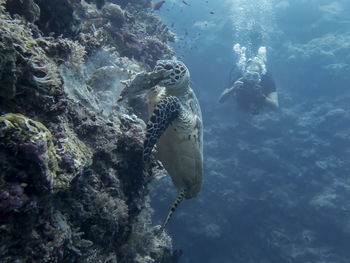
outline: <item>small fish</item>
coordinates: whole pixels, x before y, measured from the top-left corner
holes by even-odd
[[[156,2],[154,1],[152,1],[152,5],[154,10],[159,10],[165,2],[165,0],[161,0]]]
[[[210,14],[215,14],[215,12],[214,11],[210,11]]]
[[[182,0],[182,4],[183,3],[188,6],[190,6],[190,5],[186,0]]]

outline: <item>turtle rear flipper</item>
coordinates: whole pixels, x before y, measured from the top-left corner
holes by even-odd
[[[163,230],[164,230],[172,215],[185,196],[185,191],[184,189],[180,189],[178,194],[176,198],[172,204],[167,215],[167,216],[164,221],[159,231],[160,234]]]
[[[157,104],[149,121],[148,122],[147,127],[146,138],[144,144],[143,155],[143,159],[146,165],[149,162],[150,156],[153,148],[159,138],[164,132],[172,122],[180,116],[181,107],[181,103],[178,97],[170,96],[163,99]]]

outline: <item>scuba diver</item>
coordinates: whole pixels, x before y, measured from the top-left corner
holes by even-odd
[[[279,105],[278,104],[278,100],[276,86],[274,81],[270,72],[266,72],[265,65],[261,63],[261,59],[257,56],[252,59],[249,59],[246,64],[243,75],[233,82],[232,86],[224,90],[219,98],[219,102],[222,103],[226,101],[231,96],[235,96],[238,107],[242,110],[250,113],[254,115],[258,114],[264,107],[269,106],[272,108],[277,109]]]

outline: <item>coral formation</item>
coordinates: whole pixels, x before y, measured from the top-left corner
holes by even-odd
[[[32,24],[27,24],[19,18],[12,19],[8,13],[0,13],[0,34],[1,42],[0,47],[1,65],[1,73],[0,78],[4,84],[1,89],[0,96],[7,99],[11,99],[20,93],[22,97],[27,96],[34,100],[39,98],[33,98],[37,94],[49,96],[54,100],[58,102],[59,98],[62,97],[62,82],[58,70],[58,63],[66,60],[70,61],[70,65],[76,65],[82,63],[85,52],[83,47],[74,41],[60,38],[56,39],[42,36],[38,28]],[[26,103],[27,107],[23,105],[21,112],[25,113],[23,109],[27,108],[29,103]]]
[[[1,69],[0,76],[0,80],[3,86],[0,91],[0,97],[6,98],[10,99],[14,97],[16,93],[16,85],[17,81],[16,70],[16,56],[14,47],[10,39],[8,39],[4,36],[2,36],[0,46],[0,65]]]
[[[6,168],[1,171],[1,179],[5,181],[29,184],[33,184],[33,188],[39,191],[46,188],[51,190],[58,168],[58,164],[54,146],[52,140],[52,136],[49,130],[41,123],[27,118],[20,114],[14,114],[10,113],[0,116],[0,127],[1,149],[2,155],[6,157],[1,160],[1,166]],[[25,167],[31,166],[35,172],[31,174]]]
[[[125,21],[125,16],[124,11],[119,7],[121,6],[112,3],[108,3],[104,5],[102,9],[102,13],[114,27],[119,27],[123,25]]]
[[[53,0],[49,1],[43,0],[34,0],[40,9],[40,18],[36,23],[42,32],[46,35],[52,33],[55,37],[62,35],[65,37],[72,37],[79,31],[81,24],[78,14],[81,10],[80,5],[81,5],[80,1],[74,0]]]
[[[38,5],[32,0],[23,1],[19,0],[7,0],[6,3],[6,10],[11,14],[17,14],[23,16],[26,20],[30,22],[34,22],[38,20],[40,16],[40,9]]]
[[[152,179],[151,171],[143,171],[142,157],[145,123],[138,117],[129,113],[128,108],[117,101],[122,86],[120,82],[149,67],[160,57],[172,57],[172,51],[166,43],[172,40],[172,33],[156,18],[148,19],[151,5],[149,1],[90,1],[0,0],[0,211],[0,262],[159,262],[164,263],[177,262],[179,255],[173,253],[170,237],[165,233],[157,237],[150,218],[152,210],[149,205],[147,185]]]

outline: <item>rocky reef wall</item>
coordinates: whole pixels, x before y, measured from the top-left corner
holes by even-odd
[[[151,68],[158,59],[170,58],[174,55],[167,42],[174,40],[174,36],[168,29],[151,11],[150,1],[58,0],[0,0],[0,210],[0,262],[177,262],[177,258],[173,252],[171,239],[165,232],[157,236],[157,227],[152,226],[151,217],[152,211],[148,195],[147,184],[154,179],[152,171],[144,171],[142,164],[142,151],[145,125],[143,120],[129,112],[128,106],[116,104],[121,87],[120,81],[129,78],[137,72]]]

